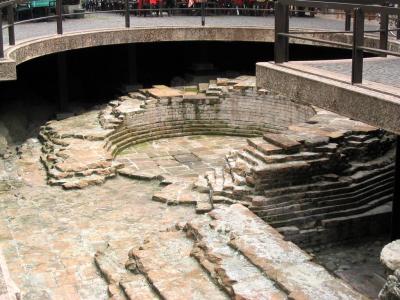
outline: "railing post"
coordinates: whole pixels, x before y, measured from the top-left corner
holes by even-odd
[[[391,240],[395,240],[400,238],[400,185],[399,187],[400,179],[400,136],[397,136],[396,147],[395,173],[394,192],[392,212],[392,221]]]
[[[363,50],[358,47],[364,46],[364,11],[360,8],[356,8],[354,12],[353,35],[353,39],[352,62],[352,75],[351,80],[352,84],[362,83],[363,71]]]
[[[388,44],[388,32],[389,20],[389,16],[387,13],[383,12],[381,13],[380,30],[381,30],[380,35],[380,39],[379,48],[383,50],[387,50]],[[387,55],[382,55],[385,56]]]
[[[289,42],[288,37],[279,35],[279,33],[289,33],[289,9],[288,5],[285,5],[278,1],[275,4],[275,36],[274,53],[274,57],[275,63],[282,63],[288,61],[289,57]]]
[[[4,58],[4,48],[3,37],[2,20],[3,19],[2,16],[2,10],[0,7],[0,59],[3,58]]]
[[[15,40],[14,21],[14,7],[11,5],[10,4],[7,8],[8,25],[9,25],[8,29],[9,41],[9,45],[15,45]]]
[[[205,26],[205,0],[202,0],[201,3],[201,25],[204,26]]]
[[[397,18],[396,24],[396,28],[400,28],[400,15],[398,15]],[[399,40],[400,38],[400,30],[397,30],[396,35],[397,40]]]
[[[346,11],[345,14],[345,31],[350,31],[351,27],[351,13],[350,11]]]
[[[125,0],[125,27],[128,28],[130,27],[130,13],[129,4],[129,0]]]
[[[57,34],[63,34],[62,17],[62,0],[56,0],[56,5],[57,23]]]

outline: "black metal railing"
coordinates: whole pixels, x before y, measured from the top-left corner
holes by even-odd
[[[139,15],[157,12],[161,17],[165,12],[171,14],[194,13],[200,16],[201,25],[205,27],[206,16],[211,13],[234,13],[239,12],[247,14],[264,15],[273,13],[275,17],[275,62],[281,63],[289,60],[289,39],[294,38],[345,48],[353,50],[353,70],[352,83],[362,83],[362,59],[364,51],[380,55],[391,55],[400,56],[397,52],[387,50],[388,44],[388,32],[395,31],[400,39],[400,30],[396,28],[388,28],[388,21],[389,15],[393,15],[397,18],[400,14],[400,9],[388,5],[399,4],[400,0],[392,0],[388,2],[384,0],[326,0],[322,1],[298,0],[277,0],[272,8],[266,8],[206,7],[207,1],[200,1],[201,6],[196,8],[168,7],[162,7],[141,9],[133,8],[131,0],[124,0],[124,9],[100,11],[90,11],[62,14],[62,0],[56,0],[56,15],[48,16],[15,22],[14,17],[15,0],[11,1],[0,2],[0,25],[3,20],[2,10],[7,9],[7,25],[2,26],[0,33],[0,59],[4,57],[3,30],[8,29],[8,45],[15,45],[15,38],[14,27],[21,24],[43,20],[56,19],[56,34],[63,34],[63,18],[72,16],[108,13],[117,13],[124,16],[126,29],[131,26],[131,14]],[[303,12],[306,7],[314,15],[319,12],[314,9],[333,9],[340,10],[345,17],[344,31],[302,31],[289,32],[289,17],[297,12]],[[327,34],[351,33],[351,18],[354,18],[353,35],[357,35],[352,44],[321,39],[308,35]],[[367,31],[364,30],[364,12],[381,13],[380,29]],[[364,33],[379,33],[380,39],[380,49],[374,49],[364,46]],[[295,7],[305,8],[300,10]],[[336,15],[341,13],[335,11]]]
[[[279,0],[275,5],[275,63],[283,63],[289,61],[289,38],[294,38],[353,50],[352,51],[352,65],[351,80],[352,84],[358,84],[362,83],[363,75],[363,57],[365,52],[386,56],[389,55],[400,57],[400,53],[388,50],[388,34],[391,30],[397,32],[397,37],[399,37],[399,23],[398,18],[397,23],[396,28],[389,28],[389,16],[394,14],[397,18],[400,14],[400,9],[396,7],[391,7],[388,5],[396,5],[400,4],[400,0],[385,1],[377,0],[335,0],[335,2],[327,0],[321,1],[295,0]],[[305,7],[337,9],[346,11],[345,32],[336,31],[312,32],[290,32],[289,25],[289,6],[300,6]],[[322,33],[327,34],[348,33],[352,33],[353,44],[304,36],[308,34],[320,34]],[[379,13],[381,17],[380,26],[380,30],[365,30],[365,12],[375,13]],[[366,47],[364,44],[365,38],[365,33],[379,33],[379,48]],[[350,32],[350,25],[353,16],[353,30]]]

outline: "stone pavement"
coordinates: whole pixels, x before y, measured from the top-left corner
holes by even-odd
[[[400,87],[400,81],[399,83],[400,73],[400,58],[393,57],[389,57],[385,58],[369,58],[364,60],[363,69],[363,79],[369,81],[376,82],[390,86]],[[307,65],[316,68],[332,72],[336,72],[348,76],[349,80],[351,76],[351,60],[334,60],[330,61],[326,61],[320,62],[316,61],[310,62],[303,62]]]
[[[151,200],[152,193],[159,189],[158,184],[147,182],[134,182],[120,177],[100,187],[77,191],[63,191],[57,187],[50,187],[40,180],[44,174],[36,153],[35,156],[18,160],[17,165],[30,165],[30,170],[36,169],[38,177],[36,181],[33,173],[20,171],[21,178],[25,183],[23,188],[4,193],[0,198],[0,220],[1,224],[0,243],[6,261],[13,280],[20,289],[24,299],[107,299],[106,284],[97,271],[93,261],[93,256],[97,250],[112,247],[123,265],[131,245],[142,243],[145,235],[157,236],[158,232],[162,231],[180,221],[184,221],[195,213],[192,209],[184,207],[169,207]],[[132,204],[127,207],[127,201]]]
[[[224,156],[232,150],[237,150],[245,146],[246,142],[242,137],[216,136],[200,136],[190,136],[167,139],[162,139],[133,146],[124,150],[117,156],[116,161],[125,165],[125,168],[136,171],[134,173],[127,171],[125,174],[123,169],[118,172],[123,175],[140,177],[141,172],[152,175],[155,177],[162,175],[177,176],[197,179],[198,175],[202,174],[224,164]]]

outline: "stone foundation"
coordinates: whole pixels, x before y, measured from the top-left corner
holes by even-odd
[[[117,299],[135,299],[138,294],[141,299],[255,299],[294,299],[299,300],[310,299],[367,299],[344,282],[330,274],[327,270],[313,262],[312,257],[290,242],[284,241],[283,236],[242,205],[236,204],[229,206],[219,206],[210,213],[196,217],[184,224],[180,223],[166,231],[156,238],[148,236],[141,245],[134,245],[129,254],[129,258],[124,267],[115,262],[112,249],[98,252],[95,257],[96,263],[109,284],[109,294]],[[123,296],[118,297],[122,292]]]
[[[189,89],[174,89],[163,86],[159,86],[133,93],[110,102],[104,109],[59,121],[52,121],[43,126],[40,136],[43,146],[42,160],[47,170],[50,184],[63,186],[65,188],[81,188],[89,185],[102,183],[105,179],[116,175],[118,169],[125,175],[146,178],[144,174],[134,174],[122,164],[111,160],[120,152],[130,146],[157,139],[190,135],[218,135],[259,136],[266,132],[279,132],[294,122],[304,121],[316,113],[311,107],[294,103],[279,96],[270,95],[265,91],[255,89],[255,77],[243,76],[235,79],[221,79]],[[162,173],[157,176],[149,177],[161,178]]]
[[[50,184],[60,185],[67,189],[99,184],[118,173],[136,179],[158,179],[168,186],[153,196],[153,200],[173,204],[195,204],[197,212],[202,213],[212,210],[214,203],[241,203],[284,234],[286,238],[300,245],[311,245],[340,241],[344,239],[387,231],[393,191],[393,137],[377,128],[331,113],[294,103],[282,97],[255,88],[254,77],[242,76],[235,79],[221,79],[193,87],[174,89],[164,86],[156,86],[123,96],[107,105],[103,109],[61,121],[52,121],[42,128],[41,135],[44,154],[41,159],[46,166]],[[131,146],[155,139],[199,134],[218,135],[235,135],[249,137],[245,149],[227,155],[225,167],[210,171],[196,181],[192,179],[135,169],[118,159],[118,153]]]
[[[211,210],[215,203],[241,203],[247,206],[260,217],[283,233],[285,237],[299,245],[306,246],[331,243],[351,238],[386,232],[389,227],[394,178],[394,157],[393,136],[373,127],[324,111],[320,111],[305,123],[293,124],[279,134],[267,133],[263,137],[249,138],[247,147],[226,157],[226,166],[209,172],[190,187],[177,183],[154,195],[154,200],[170,203],[178,203],[182,200],[173,195],[176,190],[180,194],[203,193],[209,197],[208,203],[202,197],[197,203],[199,212]]]

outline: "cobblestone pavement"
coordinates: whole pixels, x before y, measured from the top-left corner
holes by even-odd
[[[125,22],[124,17],[115,13],[109,14],[98,14],[86,15],[84,19],[65,19],[63,23],[64,32],[70,32],[84,30],[108,28],[120,28],[125,26]],[[200,16],[189,16],[139,17],[131,16],[131,27],[136,27],[151,26],[155,27],[162,26],[201,26],[201,20]],[[208,16],[206,19],[206,26],[274,26],[274,16],[259,17],[249,16]],[[335,18],[331,16],[328,18],[324,16],[317,16],[313,18],[305,17],[301,18],[293,16],[290,20],[290,27],[322,29],[344,30],[344,20]],[[30,38],[55,34],[56,32],[56,21],[49,21],[47,22],[39,22],[22,24],[15,27],[16,40],[18,41]],[[371,23],[367,24],[365,29],[376,29],[378,25]],[[7,30],[4,30],[4,41],[8,43]]]
[[[400,87],[400,81],[399,83],[400,73],[400,58],[389,57],[384,59],[381,58],[367,59],[364,61],[363,70],[363,78],[366,80],[380,83],[393,86]],[[350,60],[346,61],[342,61],[334,62],[335,61],[320,63],[312,62],[308,63],[310,66],[329,71],[334,72],[340,73],[346,75],[351,76],[351,61]]]
[[[152,194],[160,188],[157,182],[131,180],[120,177],[109,181],[104,185],[82,190],[67,191],[45,185],[45,175],[38,158],[40,151],[38,142],[32,139],[28,147],[24,147],[24,153],[15,165],[11,160],[1,164],[0,176],[0,244],[13,280],[20,289],[25,299],[107,299],[106,284],[98,273],[93,261],[95,252],[104,248],[109,244],[116,252],[121,264],[125,263],[130,247],[141,244],[146,237],[155,236],[182,221],[186,221],[194,216],[193,207],[177,206],[168,206],[151,200]],[[232,147],[240,147],[246,138],[220,137],[205,137],[199,136],[156,141],[128,149],[123,156],[128,156],[134,153],[141,153],[156,159],[155,152],[168,151],[174,144],[181,154],[193,152],[205,160],[196,162],[206,164],[204,155],[210,153],[209,159],[215,164]],[[25,182],[20,188],[21,183],[18,178]],[[125,205],[129,201],[133,205]],[[222,150],[227,145],[227,150]]]

